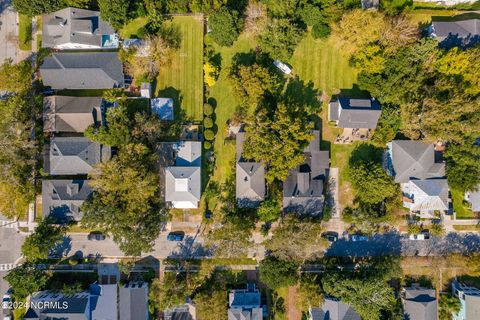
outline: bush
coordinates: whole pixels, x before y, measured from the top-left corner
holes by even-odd
[[[203,121],[203,124],[206,129],[209,129],[213,127],[213,122],[212,118],[208,117],[205,117]]]
[[[68,260],[68,261],[71,266],[74,266],[78,264],[78,260],[75,258],[73,257]]]
[[[205,103],[204,106],[204,114],[207,116],[211,116],[213,114],[214,110],[212,105],[208,103]]]
[[[205,141],[203,145],[205,150],[210,150],[212,146],[211,142],[207,141]]]
[[[242,26],[242,21],[237,11],[223,7],[211,15],[210,14],[209,21],[209,27],[211,30],[210,35],[213,40],[219,45],[228,47],[232,45],[237,38],[241,30]]]
[[[417,224],[409,224],[408,227],[408,233],[411,234],[419,234],[422,230],[421,226]]]
[[[327,38],[330,34],[331,33],[331,29],[329,25],[321,22],[319,22],[314,25],[312,29],[312,35],[314,39],[323,39]]]
[[[206,140],[210,141],[214,140],[215,135],[213,131],[209,129],[208,129],[204,131],[204,136]]]
[[[296,284],[298,277],[298,267],[295,262],[287,261],[283,261],[271,256],[261,261],[260,266],[260,280],[265,284],[271,289],[277,289],[281,287],[287,287]]]

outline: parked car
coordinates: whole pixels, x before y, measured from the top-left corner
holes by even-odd
[[[5,309],[10,309],[10,305],[9,305],[11,301],[11,291],[10,289],[3,295],[2,302],[2,309],[7,310]]]
[[[170,241],[182,241],[184,238],[184,232],[176,231],[178,232],[170,232],[167,236],[167,240]]]
[[[322,234],[322,238],[323,237],[327,240],[332,243],[338,240],[338,233],[336,232],[331,231],[327,231]]]
[[[410,233],[409,240],[426,240],[430,238],[430,236],[428,232],[422,232],[419,234],[411,234]]]
[[[105,240],[105,235],[100,232],[91,232],[88,236],[88,240],[92,240],[99,241]]]
[[[291,73],[292,71],[290,67],[284,63],[279,60],[275,60],[273,63],[280,71],[287,75]]]
[[[368,236],[362,235],[351,235],[350,238],[351,241],[354,242],[368,241]]]

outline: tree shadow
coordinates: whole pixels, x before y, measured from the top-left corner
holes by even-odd
[[[339,94],[338,95],[339,97],[358,98],[363,98],[367,99],[371,98],[371,96],[369,92],[365,90],[363,90],[357,85],[359,84],[354,84],[353,83],[352,88],[346,89],[341,89]]]
[[[53,248],[51,250],[49,254],[49,256],[53,257],[57,257],[59,258],[68,256],[71,250],[72,246],[72,240],[70,236],[65,236],[62,242],[58,244]]]
[[[158,91],[158,96],[160,97],[169,98],[173,99],[174,105],[174,119],[181,119],[183,120],[185,116],[185,112],[181,113],[183,111],[181,107],[183,99],[183,96],[180,90],[170,86],[162,89]]]
[[[207,248],[201,243],[195,242],[196,238],[191,236],[186,236],[184,240],[178,244],[178,249],[171,253],[168,257],[169,258],[185,259],[200,258],[210,257],[214,255],[213,254],[212,250]]]
[[[372,161],[376,162],[381,163],[383,154],[383,149],[372,144],[366,143],[361,143],[363,144],[358,144],[352,152],[349,159],[349,164],[351,167],[356,165],[360,163],[367,163]]]
[[[303,106],[308,109],[308,112],[312,114],[317,114],[320,112],[321,106],[319,99],[319,94],[318,90],[314,88],[314,85],[312,81],[306,83],[297,76],[296,77],[289,79],[283,95],[282,101],[288,106]]]

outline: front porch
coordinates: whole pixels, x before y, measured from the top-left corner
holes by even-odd
[[[363,128],[344,128],[342,134],[341,134],[336,138],[334,143],[337,144],[349,144],[354,142],[355,141],[368,141],[372,134],[372,130],[371,129]]]

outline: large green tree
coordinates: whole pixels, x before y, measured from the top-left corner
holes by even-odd
[[[89,228],[99,229],[111,235],[122,251],[127,255],[139,255],[143,252],[149,252],[152,248],[166,216],[165,208],[159,200],[158,191],[158,177],[154,168],[156,157],[144,144],[128,144],[120,148],[118,156],[107,162],[98,164],[90,175],[91,179],[90,183],[95,191],[91,200],[84,203],[82,210],[84,214],[82,224]]]
[[[234,10],[230,10],[226,7],[222,7],[222,8],[210,15],[208,23],[209,27],[212,30],[209,34],[215,42],[222,46],[231,46],[237,38],[240,33],[242,29],[243,20],[239,16],[238,12]]]
[[[449,184],[454,189],[462,191],[472,191],[477,189],[480,185],[480,146],[474,144],[472,140],[470,139],[461,144],[453,144],[449,145],[445,153],[445,157],[447,161],[446,172]]]
[[[16,11],[20,12],[19,13],[27,15],[31,17],[34,16],[52,12],[62,8],[66,3],[62,0],[13,0],[13,5]]]
[[[25,263],[11,270],[4,278],[9,284],[13,291],[13,296],[17,301],[21,301],[31,294],[35,292],[43,289],[46,284],[48,280],[49,276],[46,272],[37,268],[35,264]]]
[[[327,273],[322,279],[322,285],[326,294],[338,298],[343,302],[351,305],[358,314],[364,319],[378,320],[381,319],[381,312],[385,310],[391,310],[395,308],[396,302],[393,288],[384,280],[372,277],[349,277],[336,273]]]
[[[107,21],[116,29],[120,28],[128,21],[129,17],[131,2],[130,0],[98,0],[99,10],[100,8],[100,14],[103,19]]]
[[[284,18],[275,18],[270,20],[259,38],[259,44],[263,51],[269,54],[273,58],[287,61],[292,55],[297,45],[302,39],[306,29],[294,21]]]
[[[298,279],[298,264],[292,261],[283,261],[275,257],[269,257],[266,258],[260,262],[260,280],[270,288],[274,290],[282,287],[286,287],[291,286],[296,284]]]
[[[230,218],[223,223],[222,226],[215,228],[208,233],[206,239],[206,245],[214,251],[216,256],[224,258],[246,257],[248,253],[249,248],[251,248],[253,243],[251,239],[252,233],[251,227],[249,223],[243,223],[242,218]]]
[[[23,93],[30,89],[32,85],[32,78],[33,70],[32,65],[30,60],[26,60],[22,61],[15,65],[11,59],[7,59],[0,67],[0,89],[8,92],[19,93]]]
[[[52,249],[54,249],[57,245],[61,244],[66,233],[66,229],[63,227],[50,224],[49,219],[43,219],[38,225],[35,229],[34,233],[30,234],[25,240],[22,246],[22,253],[26,260],[32,262],[41,259],[47,259]]]

